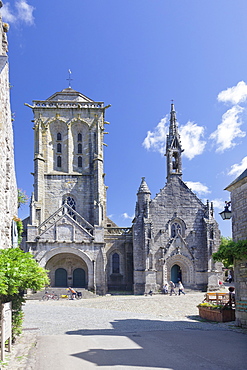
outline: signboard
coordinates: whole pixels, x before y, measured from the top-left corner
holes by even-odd
[[[9,353],[11,351],[12,333],[12,309],[11,302],[7,302],[9,303],[2,304],[1,315],[1,360],[4,361],[5,359],[5,343],[7,339],[8,341],[8,349]]]

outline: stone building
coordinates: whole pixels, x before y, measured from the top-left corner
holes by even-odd
[[[10,105],[9,67],[7,54],[8,48],[7,38],[6,34],[8,30],[8,24],[2,22],[1,15],[0,18],[0,200],[0,249],[5,248],[9,248],[13,246],[17,246],[17,233],[15,221],[13,220],[17,215],[17,190],[15,173],[14,162],[13,133],[12,126],[12,121]],[[2,3],[0,0],[0,8],[2,7]]]
[[[221,265],[213,262],[212,255],[218,248],[220,241],[220,233],[213,215],[213,203],[204,205],[182,180],[182,149],[178,130],[174,105],[172,104],[171,108],[169,133],[167,137],[166,149],[167,171],[167,185],[151,200],[148,186],[143,178],[137,195],[136,214],[133,223],[133,250],[134,272],[134,290],[136,294],[151,290],[156,291],[166,282],[172,281],[176,283],[181,279],[186,287],[212,290],[218,288],[218,281],[222,273]]]
[[[34,191],[31,201],[29,218],[25,220],[26,232],[24,239],[24,249],[32,251],[37,261],[50,271],[51,286],[65,286],[84,287],[102,294],[106,292],[108,287],[124,289],[132,289],[132,249],[131,230],[118,228],[106,215],[106,187],[104,181],[104,165],[103,138],[106,133],[105,128],[105,107],[103,102],[96,102],[80,93],[68,88],[53,95],[45,101],[34,101],[32,107],[34,115],[35,150],[34,157]]]
[[[172,104],[170,130],[167,143],[167,186],[151,201],[149,188],[143,178],[139,189],[135,217],[132,228],[120,228],[106,216],[106,188],[104,180],[104,154],[103,150],[105,130],[105,111],[107,107],[103,102],[96,102],[68,87],[43,101],[34,101],[31,106],[34,116],[35,151],[34,156],[34,191],[30,206],[30,217],[25,220],[26,234],[23,239],[23,248],[32,252],[39,263],[50,271],[51,285],[82,287],[104,294],[109,290],[133,290],[137,295],[150,289],[155,290],[161,289],[165,281],[182,279],[185,285],[195,288],[214,288],[218,286],[218,272],[211,258],[212,253],[218,248],[220,236],[217,224],[213,217],[213,206],[208,204],[204,205],[182,181],[181,145],[177,127],[175,111]]]
[[[228,186],[226,188],[231,194],[232,227],[232,236],[234,241],[247,240],[247,211],[246,207],[247,201],[247,168],[243,173]],[[236,321],[237,325],[247,327],[247,260],[236,260],[234,264],[234,278],[236,293]]]

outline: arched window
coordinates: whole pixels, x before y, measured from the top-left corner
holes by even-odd
[[[81,142],[82,140],[82,134],[80,133],[78,133],[78,142]]]
[[[57,159],[57,167],[60,168],[62,167],[62,161],[61,156],[58,156]]]
[[[179,234],[181,234],[181,227],[179,223],[176,222],[172,224],[171,227],[171,237],[173,238],[177,236]]]
[[[62,136],[60,132],[58,133],[57,134],[57,141],[61,141],[62,140]]]
[[[120,258],[118,253],[114,253],[112,256],[112,273],[120,273]]]
[[[76,203],[73,197],[69,196],[68,196],[63,200],[63,204],[65,204],[65,203],[69,205],[72,209],[71,211],[71,209],[69,209],[67,213],[75,219],[76,219],[75,213],[72,211],[73,210],[76,210]]]
[[[82,145],[80,142],[78,145],[78,154],[81,154],[82,152]]]
[[[57,152],[60,153],[62,152],[62,148],[61,143],[57,143]]]
[[[81,168],[82,168],[82,158],[80,155],[78,158],[78,167]]]

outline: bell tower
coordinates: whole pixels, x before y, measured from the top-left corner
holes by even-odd
[[[167,136],[166,148],[167,166],[167,180],[169,181],[172,176],[177,176],[181,178],[182,176],[182,160],[181,156],[183,151],[181,145],[180,136],[178,132],[178,129],[176,117],[176,113],[173,102],[171,105],[170,120],[169,133]]]
[[[71,209],[69,213],[78,213],[87,222],[94,227],[103,227],[106,215],[106,188],[104,183],[103,156],[104,119],[105,109],[103,102],[96,102],[70,87],[54,94],[45,101],[33,101],[32,109],[34,114],[34,134],[35,138],[34,159],[34,192],[31,204],[31,224],[39,226],[60,208],[66,202]]]

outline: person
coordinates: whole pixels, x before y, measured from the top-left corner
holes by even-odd
[[[232,281],[232,276],[230,272],[228,274],[228,279],[227,279],[230,284]]]
[[[179,281],[178,284],[178,292],[179,296],[181,293],[185,295],[184,289],[183,285],[181,281]]]
[[[166,283],[163,287],[163,292],[164,294],[168,294],[168,284]]]
[[[170,288],[170,296],[171,296],[173,292],[176,296],[177,294],[175,291],[175,283],[174,285],[173,281],[171,281],[169,282]]]
[[[69,290],[71,295],[70,299],[74,300],[76,297],[76,292],[73,288],[69,287]]]

